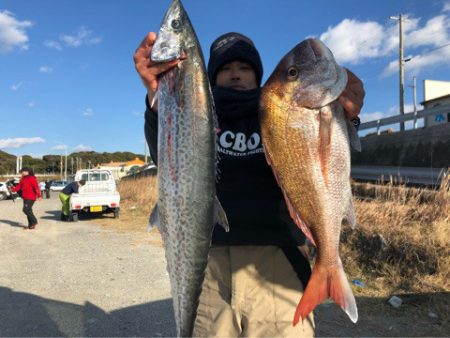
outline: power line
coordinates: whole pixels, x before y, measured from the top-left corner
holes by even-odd
[[[450,43],[434,48],[423,53],[419,54],[415,56],[410,57],[405,60],[403,60],[407,62],[420,57],[428,54],[436,50],[437,50],[450,46]]]

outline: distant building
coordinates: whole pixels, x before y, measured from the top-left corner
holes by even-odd
[[[100,169],[106,169],[111,170],[115,179],[117,180],[125,176],[131,171],[135,170],[145,165],[145,162],[139,159],[140,158],[135,158],[134,160],[126,162],[114,162],[98,164],[95,168]]]
[[[440,105],[450,104],[450,82],[444,81],[424,80],[423,85],[424,95],[424,101],[420,103],[423,105],[425,109],[436,107]],[[448,123],[450,122],[450,112],[443,112],[437,114],[433,116],[429,116],[425,118],[425,127],[428,127]]]

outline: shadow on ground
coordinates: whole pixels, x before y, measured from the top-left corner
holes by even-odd
[[[0,219],[0,224],[3,223],[11,226],[12,227],[18,227],[23,228],[27,226],[23,224],[21,224],[21,223],[9,220]]]
[[[61,212],[60,210],[46,210],[46,215],[39,218],[49,220],[55,220],[59,221],[60,220]]]
[[[450,323],[448,319],[448,312],[450,308],[450,292],[437,292],[435,293],[409,294],[399,295],[403,302],[399,308],[394,308],[387,303],[388,298],[364,297],[355,297],[358,308],[359,318],[357,323],[353,324],[344,312],[334,303],[323,304],[316,308],[316,336],[321,337],[434,337],[450,337]],[[430,312],[438,316],[430,316]]]
[[[26,293],[16,292],[8,288],[0,287],[0,336],[20,337],[29,336],[64,337],[68,336],[103,337],[134,337],[150,336],[154,337],[169,336],[176,336],[171,299],[167,299],[121,309],[110,312],[106,312],[94,304],[87,302],[83,305],[74,304],[47,299]],[[445,297],[445,302],[449,301],[449,293],[412,295],[401,309],[394,309],[387,305],[384,299],[358,297],[357,303],[360,310],[358,324],[353,324],[342,311],[333,304],[321,305],[316,312],[316,336],[321,337],[353,337],[368,336],[372,337],[449,336],[447,315],[441,313],[442,317],[433,319],[427,316],[430,297]],[[379,314],[373,315],[373,308],[380,309]],[[415,311],[410,311],[413,306]]]
[[[0,287],[0,336],[21,337],[30,336],[61,337],[74,336],[97,337],[168,336],[176,336],[171,299],[167,299],[121,309],[108,313],[91,303],[87,302],[83,305],[74,304],[47,299],[26,293],[16,292],[8,288]]]
[[[93,219],[106,218],[114,218],[109,214],[100,214],[102,213],[96,214],[89,214],[81,213],[80,212],[78,221],[88,221]],[[61,210],[48,210],[50,211],[46,211],[46,215],[40,217],[41,219],[52,220],[61,221]]]

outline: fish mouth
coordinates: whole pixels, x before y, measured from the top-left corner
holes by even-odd
[[[330,55],[330,51],[328,49],[321,41],[314,39],[308,39],[307,41],[311,51],[316,59],[317,60],[319,60],[332,57],[332,55]]]

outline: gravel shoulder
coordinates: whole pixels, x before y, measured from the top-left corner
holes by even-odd
[[[60,200],[55,195],[50,199],[35,202],[34,212],[39,222],[36,230],[24,231],[22,227],[27,223],[22,210],[22,201],[0,201],[0,336],[175,336],[169,285],[162,246],[149,244],[157,234],[116,231],[85,221],[71,223],[59,221]]]
[[[22,211],[22,201],[0,201],[0,336],[20,337],[27,336],[79,336],[114,337],[149,336],[158,337],[176,335],[168,278],[160,236],[156,232],[146,233],[144,223],[140,231],[127,230],[127,223],[140,222],[140,218],[130,215],[119,219],[105,218],[86,220],[74,223],[59,221],[60,200],[55,193],[51,199],[36,202],[34,210],[39,222],[37,230],[23,231],[26,219]],[[356,296],[359,312],[359,321],[354,325],[335,304],[324,304],[318,307],[316,313],[316,336],[366,337],[405,336],[450,336],[449,325],[445,315],[439,312],[439,318],[427,317],[430,295],[412,295],[399,310],[386,305],[386,299]],[[450,295],[446,292],[432,296],[441,297],[450,305]]]

